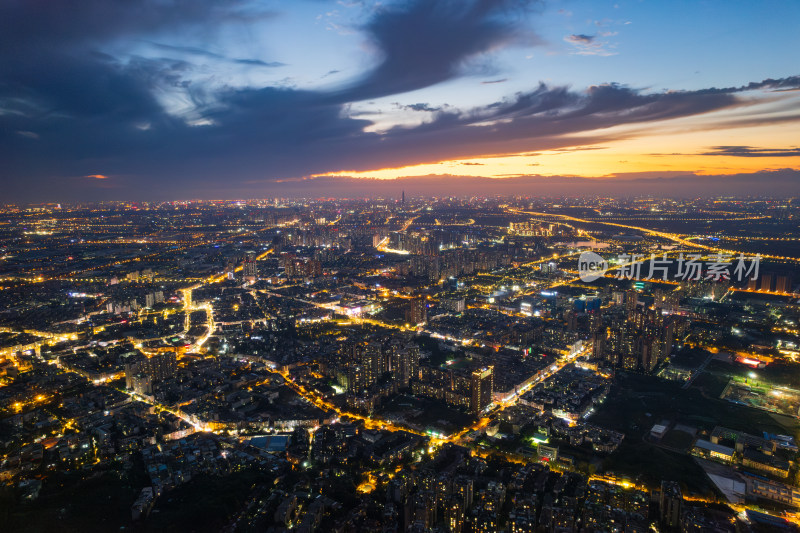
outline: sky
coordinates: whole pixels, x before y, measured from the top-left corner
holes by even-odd
[[[270,1],[144,0],[0,0],[0,172],[1,202],[218,199],[340,196],[481,194],[502,190],[517,194],[601,193],[786,195],[800,192],[800,2],[732,0],[274,0]]]

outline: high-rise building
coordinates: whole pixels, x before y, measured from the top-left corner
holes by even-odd
[[[126,388],[131,389],[137,388],[135,385],[140,382],[140,377],[147,377],[153,383],[158,383],[164,381],[173,376],[177,370],[177,358],[175,352],[166,352],[162,353],[158,353],[148,358],[143,358],[135,362],[125,364]]]
[[[377,383],[384,370],[384,359],[381,344],[374,342],[356,345],[353,350],[352,359],[349,365],[348,373],[349,387],[350,391],[359,391],[367,388]]]
[[[573,310],[569,310],[564,314],[564,318],[567,327],[567,331],[573,332],[578,330],[578,314]]]
[[[639,363],[640,367],[647,372],[652,372],[656,366],[660,359],[662,345],[652,336],[639,336],[636,340],[636,348],[639,355]]]
[[[461,475],[456,477],[454,480],[453,491],[465,511],[470,509],[473,505],[474,487],[474,481],[470,477]]]
[[[682,503],[682,495],[680,487],[677,482],[669,481],[662,481],[660,499],[660,519],[663,525],[671,528],[675,528],[679,527],[680,523]]]
[[[396,345],[391,347],[390,353],[388,361],[393,380],[397,382],[400,387],[404,387],[408,386],[411,379],[415,378],[418,372],[420,353],[419,349],[416,345],[400,346]]]
[[[471,393],[470,410],[473,414],[477,415],[483,411],[486,407],[492,403],[493,387],[493,366],[489,366],[473,371],[471,377]]]
[[[589,332],[594,332],[598,331],[602,329],[603,319],[602,314],[598,311],[593,311],[588,314],[588,324]]]
[[[444,297],[446,298],[441,298],[439,304],[441,308],[447,309],[456,313],[460,313],[464,311],[466,307],[465,304],[465,299],[462,297]]]
[[[257,279],[257,264],[255,258],[255,254],[252,252],[248,252],[248,253],[243,264],[243,277],[245,281],[250,282],[255,282]]]
[[[628,290],[625,295],[626,311],[631,316],[636,310],[638,302],[638,293],[634,290]]]
[[[158,382],[163,381],[173,376],[177,369],[177,358],[175,352],[166,352],[164,353],[159,353],[149,358],[149,366],[148,373],[152,376],[154,381]]]
[[[593,358],[598,359],[602,359],[605,352],[606,340],[607,335],[606,331],[597,331],[592,334],[593,352]]]
[[[314,278],[319,277],[322,273],[322,263],[318,260],[310,259],[305,262],[305,277],[310,278]]]
[[[445,505],[444,516],[445,520],[446,530],[453,533],[460,533],[464,526],[464,511],[460,499],[456,497],[452,497]]]
[[[290,254],[286,254],[282,259],[285,274],[288,279],[307,278],[315,278],[322,275],[322,264],[320,260],[312,259],[298,258]]]
[[[415,298],[410,300],[406,313],[406,320],[410,325],[415,325],[427,322],[427,308],[425,299],[421,298]]]

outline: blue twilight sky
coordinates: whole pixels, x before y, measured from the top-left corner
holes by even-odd
[[[86,0],[76,3],[35,0],[0,0],[0,159],[0,178],[11,200],[226,198],[280,195],[291,182],[293,194],[316,193],[314,176],[392,179],[425,175],[499,178],[527,176],[656,177],[761,173],[800,169],[800,5],[799,1],[511,0],[291,0],[214,2],[197,0]],[[362,181],[366,195],[372,181]]]

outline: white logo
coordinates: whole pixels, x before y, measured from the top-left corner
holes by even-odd
[[[603,277],[608,269],[608,262],[601,256],[593,252],[587,251],[583,251],[579,257],[578,264],[578,271],[580,279],[585,282],[591,282]]]

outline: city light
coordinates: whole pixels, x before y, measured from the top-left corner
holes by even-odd
[[[541,2],[529,0],[420,0],[309,2],[137,2],[4,2],[0,12],[0,185],[0,522],[2,531],[240,531],[364,532],[800,531],[800,74],[797,63],[799,2]]]

